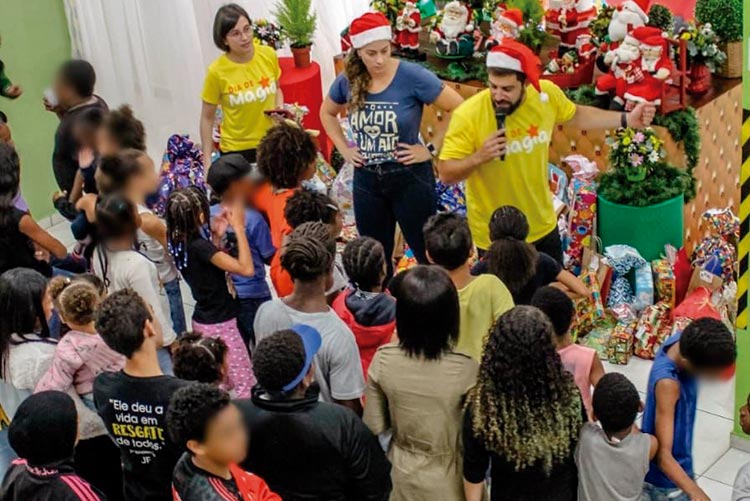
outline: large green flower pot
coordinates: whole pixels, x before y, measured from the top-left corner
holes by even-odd
[[[609,201],[600,195],[598,199],[598,233],[604,247],[617,244],[624,244],[636,248],[643,257],[650,262],[661,257],[664,252],[664,246],[669,243],[678,249],[683,246],[683,207],[684,203],[682,195],[655,205],[644,207],[635,207],[617,204]]]

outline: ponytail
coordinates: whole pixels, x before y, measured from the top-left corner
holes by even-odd
[[[362,59],[359,55],[357,50],[351,50],[345,62],[345,75],[349,83],[351,95],[349,105],[352,110],[358,109],[364,106],[365,101],[372,79]]]

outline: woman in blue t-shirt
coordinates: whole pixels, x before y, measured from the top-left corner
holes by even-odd
[[[345,72],[335,80],[321,109],[321,119],[325,130],[347,162],[355,166],[353,185],[355,218],[360,235],[374,238],[383,244],[387,256],[392,256],[396,223],[400,226],[406,240],[420,263],[426,263],[422,230],[423,225],[436,210],[435,180],[432,161],[442,144],[445,128],[437,130],[432,143],[422,144],[419,133],[424,104],[432,104],[448,112],[461,104],[462,98],[433,74],[417,64],[396,59],[391,56],[391,30],[386,17],[379,13],[368,13],[352,21],[349,33],[353,48],[347,60]],[[347,111],[356,146],[348,144],[337,117]],[[388,277],[392,272],[392,260],[388,258]]]

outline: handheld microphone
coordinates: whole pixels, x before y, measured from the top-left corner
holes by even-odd
[[[505,112],[497,108],[495,110],[495,115],[497,126],[497,130],[502,130],[505,128],[506,114]],[[500,156],[500,160],[503,161],[505,160],[505,152]]]

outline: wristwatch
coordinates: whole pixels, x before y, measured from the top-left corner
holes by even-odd
[[[434,144],[430,143],[427,143],[425,146],[426,148],[433,157],[436,157],[438,153],[437,149]]]
[[[627,116],[627,112],[623,111],[621,114],[621,126],[622,128],[626,128],[628,127]]]

